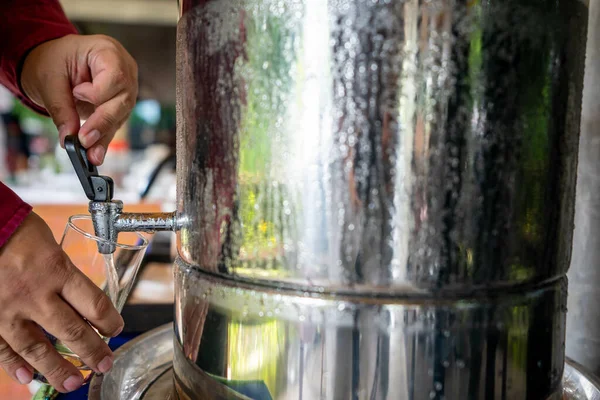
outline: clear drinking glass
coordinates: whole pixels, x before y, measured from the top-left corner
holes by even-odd
[[[75,215],[70,217],[62,237],[60,245],[73,263],[78,268],[90,279],[106,293],[117,310],[121,312],[131,290],[149,241],[139,233],[124,232],[119,234],[114,254],[108,255],[101,254],[98,250],[98,243],[109,242],[95,235],[90,215]],[[93,371],[74,353],[59,340],[45,331],[47,337],[62,356],[78,368],[87,382],[91,376]],[[46,379],[40,374],[36,372],[33,377],[39,381],[47,383]],[[102,338],[107,342],[111,338]]]

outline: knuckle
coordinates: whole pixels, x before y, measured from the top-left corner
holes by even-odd
[[[14,364],[18,363],[21,359],[12,349],[8,344],[4,343],[0,343],[0,364],[5,366]]]
[[[66,326],[64,332],[64,336],[63,340],[70,342],[77,342],[82,340],[85,336],[87,332],[87,325],[81,321],[71,323]]]
[[[106,315],[110,312],[112,307],[113,307],[111,302],[107,296],[102,292],[100,292],[94,296],[92,300],[92,304],[91,313],[90,317],[94,320],[101,320],[106,317]]]
[[[86,364],[96,364],[100,362],[109,353],[104,350],[103,346],[89,346],[82,352],[78,353],[81,358],[85,360]]]
[[[103,126],[105,127],[105,131],[109,131],[113,128],[117,127],[118,123],[117,117],[114,114],[110,113],[105,113],[102,117]]]
[[[121,107],[124,109],[130,110],[131,109],[135,106],[135,101],[133,97],[130,93],[127,93],[121,100]]]
[[[50,115],[51,116],[55,118],[61,114],[62,110],[64,107],[64,105],[58,102],[54,101],[46,101],[44,105],[47,111]],[[55,123],[60,123],[59,121],[55,121]]]
[[[55,278],[59,281],[64,283],[71,279],[72,273],[73,271],[69,267],[69,263],[66,255],[60,248],[56,248],[49,253],[46,257],[46,264],[49,270]]]
[[[110,49],[117,49],[118,47],[118,42],[113,38],[109,36],[103,34],[100,34],[96,35],[98,42],[102,42],[104,47]]]
[[[66,368],[60,364],[53,367],[48,371],[42,374],[51,382],[57,382],[61,385],[63,381],[67,376],[72,375],[68,368]]]
[[[18,353],[22,355],[26,359],[30,360],[34,364],[39,363],[50,356],[53,350],[48,343],[41,342],[35,342],[24,346]]]
[[[118,85],[124,86],[128,81],[125,71],[121,68],[116,68],[112,75],[114,82]]]

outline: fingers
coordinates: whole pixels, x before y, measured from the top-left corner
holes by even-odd
[[[44,327],[45,330],[63,342],[73,353],[77,354],[86,365],[98,373],[105,373],[109,371],[112,366],[113,358],[112,353],[107,345],[86,321],[85,321],[67,304],[59,297],[57,296],[47,301],[45,309],[38,315],[34,315],[34,320]]]
[[[37,325],[32,322],[20,320],[9,326],[3,326],[0,333],[13,350],[23,358],[26,362],[37,370],[47,379],[50,384],[60,392],[69,392],[78,389],[83,383],[83,378],[75,366],[59,355]]]
[[[111,49],[106,49],[97,53],[90,66],[92,75],[92,82],[84,82],[78,85],[73,88],[73,94],[75,98],[95,105],[99,105],[108,101],[124,90],[132,83],[130,78],[124,70],[129,69],[129,66],[125,64],[119,54]]]
[[[33,368],[8,345],[5,340],[0,337],[0,365],[11,378],[22,384],[29,384],[33,378]]]
[[[125,121],[129,115],[131,109],[124,95],[120,95],[115,98],[107,102],[96,108],[95,112],[91,115],[82,127],[80,131],[80,135],[87,135],[81,140],[84,147],[89,148],[88,157],[93,164],[98,165],[102,164],[108,145],[114,136],[116,131]]]
[[[58,129],[61,143],[64,144],[64,138],[68,135],[76,134],[79,130],[80,124],[79,116],[75,106],[74,100],[70,92],[70,83],[67,76],[57,75],[48,78],[46,84],[48,89],[41,93],[43,103],[45,107]]]
[[[98,330],[104,337],[112,337],[116,336],[122,331],[124,324],[123,319],[104,292],[75,267],[72,275],[65,283],[60,294],[63,299],[76,311]]]
[[[77,100],[94,105],[95,109],[88,118],[79,131],[79,138],[83,146],[88,149],[88,157],[93,164],[99,165],[103,162],[107,147],[117,130],[128,117],[135,104],[138,89],[137,82],[137,65],[131,57],[119,44],[111,42],[111,44],[89,57],[89,66],[92,78],[92,82],[84,82],[73,88],[73,95]]]

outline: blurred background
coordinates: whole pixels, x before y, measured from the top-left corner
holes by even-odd
[[[105,34],[118,39],[136,60],[139,66],[139,96],[137,105],[128,121],[117,134],[109,149],[105,164],[100,169],[100,173],[111,175],[116,182],[115,196],[127,204],[141,201],[162,203],[174,201],[175,93],[175,42],[177,15],[176,0],[61,0],[66,13],[82,34]],[[64,150],[58,146],[58,133],[51,120],[41,116],[23,106],[4,88],[0,86],[0,179],[31,204],[52,202],[57,204],[74,203],[88,203],[81,188],[74,184],[74,172]]]
[[[60,0],[67,15],[82,34],[105,34],[118,39],[137,61],[139,68],[139,98],[133,113],[112,142],[105,162],[98,172],[111,176],[116,181],[115,198],[125,201],[125,211],[144,211],[173,210],[175,206],[175,51],[177,12],[177,0]],[[32,206],[49,224],[59,241],[69,215],[87,212],[87,200],[65,152],[58,144],[58,132],[50,119],[39,115],[23,106],[7,90],[0,86],[0,179]],[[130,330],[144,331],[169,319],[172,308],[172,287],[169,255],[172,239],[168,236],[154,242],[147,265],[140,273],[140,281],[123,313]],[[16,385],[0,370],[0,400],[30,400],[36,388]],[[143,314],[149,317],[142,321],[135,321],[131,316]],[[139,289],[152,284],[153,291]],[[156,318],[149,318],[154,311]],[[149,292],[154,294],[147,299]]]

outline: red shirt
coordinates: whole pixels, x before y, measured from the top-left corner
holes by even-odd
[[[26,105],[40,113],[46,114],[45,110],[37,106],[28,99],[23,92],[19,82],[20,69],[27,54],[35,47],[44,42],[71,34],[78,33],[73,25],[69,22],[57,0],[0,0],[0,84],[7,88]],[[0,247],[4,244],[32,209],[31,206],[22,201],[17,195],[0,182]]]

